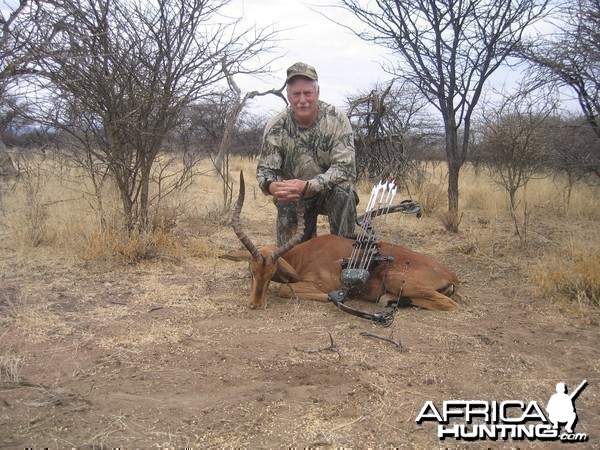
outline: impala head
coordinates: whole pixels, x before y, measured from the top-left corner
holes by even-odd
[[[267,293],[269,284],[271,280],[279,282],[296,282],[301,280],[296,272],[281,256],[300,242],[304,231],[304,213],[302,196],[297,207],[297,228],[295,234],[290,241],[278,247],[273,246],[257,248],[243,230],[240,224],[240,215],[245,195],[244,173],[240,172],[240,185],[238,199],[232,217],[232,226],[235,233],[247,250],[231,252],[220,257],[235,261],[249,261],[249,267],[251,275],[251,287],[248,305],[251,309],[265,308],[267,304]]]

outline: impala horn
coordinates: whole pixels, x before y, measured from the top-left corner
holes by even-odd
[[[304,200],[308,187],[307,183],[301,194],[296,206],[296,212],[297,220],[296,231],[293,237],[286,243],[278,247],[269,257],[271,260],[275,260],[290,250],[295,246],[301,241],[304,234]]]
[[[235,208],[232,215],[232,227],[236,235],[252,256],[254,260],[260,261],[264,258],[243,230],[240,224],[240,215],[245,196],[245,184],[243,175],[243,171],[240,171],[240,182],[239,193]]]
[[[240,220],[240,216],[245,197],[245,184],[243,171],[240,171],[240,184],[238,198],[232,216],[232,227],[236,235],[243,245],[250,253],[255,261],[262,261],[264,258],[241,227]],[[304,198],[309,185],[307,184],[301,195],[296,207],[297,219],[297,225],[295,234],[290,240],[276,249],[268,258],[273,261],[277,259],[296,245],[301,241],[304,233]]]

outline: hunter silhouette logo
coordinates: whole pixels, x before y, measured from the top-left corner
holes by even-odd
[[[437,434],[441,440],[452,438],[459,440],[509,440],[558,440],[568,442],[584,442],[588,440],[587,433],[575,433],[574,428],[578,419],[574,403],[576,399],[587,385],[587,380],[584,380],[569,394],[565,383],[561,382],[556,384],[556,393],[551,396],[545,409],[546,414],[536,401],[525,402],[518,400],[495,401],[473,400],[445,400],[438,408],[433,401],[426,401],[416,419],[417,424],[427,421],[437,422]],[[560,424],[564,425],[564,431],[560,432]]]
[[[568,434],[573,434],[573,428],[577,420],[577,416],[574,404],[575,399],[587,384],[587,380],[584,380],[573,392],[571,395],[567,394],[567,386],[561,382],[557,383],[556,388],[556,393],[552,395],[546,408],[549,420],[552,422],[554,430],[559,428],[559,423],[566,423],[565,430]]]

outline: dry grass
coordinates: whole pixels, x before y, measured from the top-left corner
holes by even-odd
[[[460,216],[450,219],[444,215],[446,200],[446,174],[443,165],[426,166],[427,178],[419,186],[410,186],[410,196],[422,204],[425,218],[418,220],[411,216],[401,216],[387,221],[385,238],[409,245],[418,244],[422,250],[432,253],[455,251],[470,255],[477,254],[493,257],[509,254],[516,258],[526,258],[532,264],[531,280],[539,285],[540,292],[549,293],[580,305],[598,305],[600,236],[592,231],[600,217],[600,205],[597,201],[598,187],[575,185],[567,204],[564,183],[557,179],[543,178],[532,180],[520,199],[530,212],[528,240],[525,246],[514,236],[508,212],[506,194],[491,182],[484,170],[478,172],[467,166],[462,169],[460,183],[461,195]],[[187,257],[215,259],[226,250],[240,246],[229,231],[230,210],[225,205],[222,181],[210,172],[210,161],[205,161],[201,176],[196,177],[189,187],[163,200],[159,208],[153,211],[153,232],[146,234],[121,232],[118,195],[114,186],[106,185],[103,194],[103,208],[109,223],[103,230],[100,226],[99,207],[88,180],[80,170],[71,168],[56,159],[33,159],[29,161],[27,175],[10,185],[3,185],[3,209],[0,213],[0,231],[3,235],[2,246],[25,253],[41,245],[74,256],[91,264],[101,261],[116,265],[151,259],[181,260]],[[256,162],[246,159],[233,159],[230,163],[230,181],[236,194],[239,170],[246,172],[247,196],[243,219],[248,226],[260,230],[255,239],[258,245],[271,243],[275,224],[259,226],[265,217],[273,217],[275,211],[269,199],[261,193],[253,176]],[[440,240],[449,219],[461,222],[459,235]],[[372,187],[362,182],[359,187],[362,200],[359,210],[363,208]],[[320,232],[328,232],[325,220],[319,219]],[[398,199],[410,197],[408,193],[400,193]]]
[[[536,263],[531,272],[531,277],[539,287],[539,294],[543,295],[562,298],[570,303],[575,305],[579,311],[584,311],[591,307],[600,307],[600,254],[597,247],[591,249],[577,250],[571,247],[567,247],[551,253]]]
[[[597,370],[596,327],[578,328],[578,323],[597,323],[598,309],[591,300],[597,293],[600,206],[596,204],[598,189],[577,185],[567,206],[559,180],[534,180],[526,193],[532,216],[526,246],[514,235],[504,193],[491,184],[486,174],[467,167],[461,173],[461,231],[448,233],[438,215],[445,210],[446,179],[443,165],[428,166],[428,179],[395,197],[399,201],[410,197],[425,204],[424,218],[400,214],[386,216],[381,238],[416,249],[448,264],[459,274],[466,303],[463,309],[449,315],[409,308],[399,312],[391,329],[374,329],[370,323],[337,312],[331,305],[274,298],[272,291],[268,309],[251,312],[245,305],[249,281],[246,267],[217,258],[220,254],[242,247],[229,226],[230,212],[224,205],[221,181],[209,173],[209,161],[188,188],[165,199],[153,213],[153,232],[146,235],[121,233],[118,194],[108,183],[102,193],[108,226],[100,228],[99,207],[83,173],[48,158],[35,165],[30,178],[3,185],[0,221],[0,383],[4,387],[0,401],[0,443],[19,449],[33,442],[46,446],[95,447],[280,447],[434,448],[441,444],[427,428],[415,426],[414,418],[426,398],[528,398],[529,392],[547,392],[533,388],[543,380],[558,381],[552,367],[560,367],[560,377],[593,379]],[[256,161],[234,159],[229,166],[235,201],[240,170],[244,170],[248,189],[241,222],[257,245],[274,243],[275,207],[259,190],[254,175]],[[584,427],[597,423],[595,400],[587,390],[578,406]],[[386,342],[360,336],[364,329],[402,341],[402,351]],[[360,184],[361,213],[372,186]],[[325,218],[319,218],[319,233],[328,232]],[[549,292],[557,307],[544,308]],[[566,335],[577,329],[576,346]],[[332,335],[337,351],[326,351]],[[534,282],[544,299],[532,296]]]
[[[175,234],[159,228],[154,230],[150,233],[128,232],[120,230],[108,229],[102,231],[96,230],[82,236],[84,240],[80,253],[81,258],[86,262],[105,261],[114,261],[126,263],[135,263],[143,260],[165,258],[179,261],[183,256],[182,243]]]
[[[20,373],[22,361],[22,356],[12,353],[8,353],[6,354],[0,355],[0,383],[4,382],[7,383],[18,383],[20,380]]]
[[[50,311],[47,304],[38,302],[31,299],[29,295],[25,292],[14,288],[9,289],[0,289],[0,329],[5,333],[17,331],[25,336],[32,342],[41,342],[45,340],[50,336],[58,332],[57,326],[59,322],[55,320],[57,315]],[[65,328],[68,328],[68,324],[64,324]]]

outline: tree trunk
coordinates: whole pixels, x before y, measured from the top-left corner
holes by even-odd
[[[453,161],[449,161],[448,168],[448,212],[453,214],[457,214],[459,209],[459,174],[461,166],[457,163]]]
[[[18,176],[19,172],[14,166],[13,162],[2,140],[0,138],[0,177],[14,177]]]
[[[455,125],[455,117],[445,117],[446,145],[446,155],[448,166],[448,211],[444,218],[444,225],[447,230],[453,232],[458,232],[459,224],[461,218],[459,214],[459,175],[462,164],[461,153],[459,148],[458,135],[458,131]],[[447,109],[451,111],[452,107]]]
[[[139,210],[140,215],[139,220],[138,226],[140,231],[148,231],[149,223],[149,192],[150,176],[152,164],[151,161],[145,163],[141,171],[140,187]]]
[[[122,205],[126,229],[130,231],[133,229],[135,222],[133,205],[133,201],[130,194],[130,186],[127,177],[127,172],[116,167],[114,165],[111,169],[112,174],[118,187]]]
[[[123,189],[122,186],[119,186],[120,192],[123,207],[123,211],[125,222],[126,228],[129,232],[133,229],[135,221],[133,215],[133,205],[131,200],[126,189]]]
[[[454,117],[445,117],[446,149],[446,157],[448,165],[448,212],[451,214],[458,214],[459,196],[459,189],[458,184],[461,161],[459,157],[459,148],[457,127],[455,125],[455,121]]]

